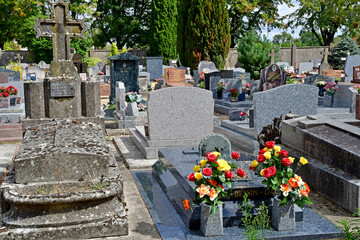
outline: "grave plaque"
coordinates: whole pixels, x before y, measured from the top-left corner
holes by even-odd
[[[4,73],[0,72],[0,83],[8,83],[9,81],[9,74],[8,73]]]
[[[234,72],[233,75],[234,78],[237,79],[241,80],[243,86],[244,86],[248,83],[250,83],[250,73],[244,73],[238,72]]]
[[[50,95],[52,97],[73,97],[75,96],[74,83],[72,82],[57,82],[53,81],[51,82],[50,83],[50,90],[51,88]]]
[[[285,84],[285,74],[281,68],[275,64],[272,64],[262,72],[264,74],[261,74],[262,76],[260,88],[262,88],[259,90],[268,90]]]
[[[360,65],[353,67],[353,81],[351,82],[356,83],[360,83]]]
[[[8,73],[9,77],[9,81],[20,81],[20,73],[19,71],[15,71],[7,69],[2,69],[4,68],[0,67],[0,74],[1,72]]]

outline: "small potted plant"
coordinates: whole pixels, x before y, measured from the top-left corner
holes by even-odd
[[[325,92],[324,105],[326,107],[333,107],[334,100],[334,96],[338,88],[337,87],[336,83],[334,83],[331,81],[327,83],[324,88]]]
[[[6,89],[4,86],[0,87],[0,108],[8,108],[11,106],[15,106],[17,101],[16,97],[10,97],[18,94],[18,91],[15,87],[11,86],[6,87]]]
[[[243,111],[241,112],[240,113],[240,121],[244,121],[245,120],[249,117],[247,112]]]
[[[187,177],[189,181],[194,182],[195,186],[195,198],[193,202],[201,205],[200,228],[204,236],[217,236],[223,234],[222,200],[220,199],[228,197],[227,193],[224,189],[225,184],[230,190],[232,185],[233,177],[236,175],[231,171],[237,169],[237,173],[239,177],[243,178],[247,177],[244,170],[236,166],[236,164],[229,163],[221,157],[221,153],[217,152],[209,152],[200,161],[198,165],[193,167],[194,172]],[[183,203],[186,210],[190,210],[190,203],[188,199],[185,199]],[[237,160],[240,156],[236,151],[231,154],[232,159]]]
[[[222,99],[223,95],[223,91],[226,89],[227,85],[223,79],[221,79],[217,84],[217,95],[218,99]]]
[[[234,88],[233,88],[229,90],[230,100],[231,102],[235,102],[239,101],[239,93],[238,89]]]
[[[308,162],[305,158],[301,157],[297,164],[295,171],[290,167],[294,162],[295,158],[288,156],[288,152],[285,150],[281,150],[281,146],[276,146],[273,141],[268,141],[263,149],[260,150],[257,159],[252,162],[249,169],[255,171],[259,175],[265,179],[261,182],[269,188],[280,193],[274,198],[274,202],[271,221],[273,226],[279,231],[286,230],[295,230],[295,222],[294,203],[300,207],[303,208],[305,204],[312,204],[312,202],[308,196],[310,190],[308,186],[296,172],[300,167],[308,163]]]

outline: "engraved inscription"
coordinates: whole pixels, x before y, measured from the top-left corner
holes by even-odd
[[[74,83],[72,82],[50,82],[50,87],[51,97],[74,97],[75,95]]]
[[[275,191],[271,189],[261,188],[246,188],[242,189],[233,189],[232,193],[229,192],[229,194],[228,198],[232,200],[238,199],[242,199],[246,193],[248,195],[250,199],[256,199],[261,198],[259,199],[266,198],[270,198],[274,196],[276,192]]]

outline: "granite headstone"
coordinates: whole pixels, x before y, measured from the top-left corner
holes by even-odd
[[[224,136],[220,134],[212,133],[204,138],[200,143],[199,146],[199,156],[204,157],[206,153],[216,151],[221,153],[222,154],[221,158],[227,159],[231,159],[231,144],[229,140]]]
[[[201,74],[201,73],[205,68],[207,72],[208,73],[217,72],[218,70],[213,62],[209,61],[201,61],[198,65],[198,73]]]
[[[15,71],[7,69],[2,69],[4,68],[0,67],[0,72],[8,73],[9,75],[9,81],[20,81],[20,73],[19,71]]]
[[[163,74],[163,57],[146,57],[147,65],[147,72],[151,73],[150,74],[150,80],[152,80],[162,78]]]
[[[298,72],[299,74],[306,73],[312,70],[313,70],[313,68],[314,64],[310,62],[300,62],[299,64],[299,68]]]

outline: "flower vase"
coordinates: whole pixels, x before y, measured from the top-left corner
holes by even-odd
[[[273,205],[272,210],[271,223],[274,228],[278,231],[283,231],[294,230],[296,229],[295,220],[295,209],[294,204],[287,204],[283,206],[279,206],[280,204],[281,198],[280,200],[279,196],[275,196]]]
[[[223,205],[217,205],[217,210],[215,214],[211,212],[212,206],[202,203],[201,206],[200,225],[200,229],[204,236],[208,237],[209,236],[219,236],[223,235]]]
[[[331,107],[332,105],[332,100],[333,100],[332,96],[328,95],[325,95],[324,98],[323,106],[326,107]]]
[[[127,112],[126,112],[128,116],[133,116],[137,117],[139,115],[138,110],[137,103],[135,102],[128,102],[127,107]]]
[[[10,98],[8,97],[0,97],[0,108],[9,108],[10,106]]]
[[[217,90],[217,97],[218,99],[222,99],[223,97],[223,90]]]
[[[245,93],[240,93],[238,97],[238,100],[241,101],[245,101],[246,99]]]
[[[10,97],[10,106],[16,106],[17,99],[15,98],[17,97],[12,97],[14,96]]]
[[[238,102],[239,101],[238,96],[231,96],[230,94],[230,101],[233,102]]]

